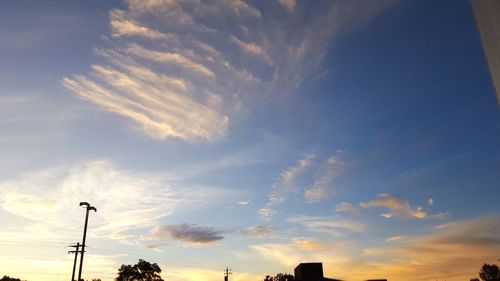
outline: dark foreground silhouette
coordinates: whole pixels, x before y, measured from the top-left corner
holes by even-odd
[[[498,266],[494,264],[487,264],[485,263],[482,267],[479,273],[479,277],[480,277],[482,281],[500,281],[500,271]],[[480,281],[480,279],[478,278],[473,278],[469,280],[472,281]]]
[[[115,278],[116,281],[136,281],[134,280],[141,281],[165,281],[161,277],[161,270],[159,266],[155,263],[150,263],[144,260],[139,259],[138,263],[134,265],[122,265],[118,271],[118,277]]]
[[[12,278],[8,276],[4,275],[6,276],[3,276],[0,280],[1,281],[22,281],[18,278]]]
[[[164,281],[161,276],[161,268],[155,263],[150,263],[144,260],[140,259],[136,265],[122,265],[118,270],[118,275],[115,279],[115,281]],[[273,277],[267,274],[263,280],[264,281],[342,281],[340,280],[323,277],[322,263],[301,263],[294,270],[295,275],[284,273],[279,273]],[[494,264],[487,264],[485,263],[480,270],[478,274],[480,278],[473,278],[469,281],[500,281],[500,270],[498,266]],[[18,278],[13,278],[5,275],[0,281],[25,281]],[[388,281],[385,279],[379,279],[377,280],[366,280],[369,281]],[[92,279],[92,281],[102,281],[99,279]]]

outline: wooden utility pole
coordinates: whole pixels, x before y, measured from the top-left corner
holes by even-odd
[[[229,275],[232,274],[231,269],[227,268],[224,270],[224,281],[228,281],[229,279]]]
[[[79,247],[80,249],[80,244],[79,242],[75,245],[71,245],[68,247],[73,247],[76,249],[73,251],[68,251],[68,254],[73,253],[75,254],[74,259],[72,274],[71,281],[75,281],[75,274],[77,259],[78,253],[80,252]]]

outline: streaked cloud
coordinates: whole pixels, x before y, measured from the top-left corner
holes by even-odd
[[[257,254],[268,261],[292,268],[304,260],[317,261],[322,261],[326,276],[345,279],[365,280],[372,278],[384,278],[390,280],[406,280],[413,281],[436,280],[466,280],[477,276],[478,271],[483,263],[496,263],[498,259],[500,228],[500,218],[497,214],[493,216],[450,222],[427,230],[425,235],[401,235],[388,238],[385,243],[375,247],[361,248],[363,254],[358,256],[356,252],[356,246],[350,244],[348,239],[342,243],[320,242],[313,239],[303,238],[294,239],[287,243],[263,244],[255,245],[251,247]]]
[[[250,247],[264,258],[273,262],[283,264],[289,268],[293,268],[295,266],[304,258],[298,250],[293,248],[288,244],[262,244],[260,245],[254,245]]]
[[[272,243],[252,245],[250,248],[262,258],[271,263],[278,264],[291,270],[301,262],[308,261],[322,261],[324,265],[324,270],[329,270],[332,265],[337,271],[341,268],[346,268],[351,259],[349,256],[349,247],[348,243],[322,243],[318,242],[313,239],[303,238],[296,238],[287,243]],[[332,252],[336,254],[332,259]]]
[[[434,201],[433,198],[429,198],[427,201],[427,205],[429,206],[433,205]]]
[[[269,219],[275,214],[275,210],[276,206],[282,203],[285,199],[288,194],[297,190],[298,190],[297,181],[307,173],[311,168],[314,163],[315,158],[316,158],[314,154],[308,154],[298,161],[297,161],[296,165],[285,170],[280,174],[279,182],[274,185],[271,192],[268,197],[268,201],[265,207],[261,208],[259,211],[260,218]]]
[[[412,207],[408,201],[391,196],[387,194],[378,194],[378,199],[368,202],[359,204],[365,208],[376,207],[385,208],[391,211],[380,215],[386,218],[425,219],[443,219],[448,217],[450,213],[440,213],[430,214],[425,211],[422,206]]]
[[[143,59],[150,60],[154,62],[161,63],[177,68],[179,70],[188,72],[206,79],[214,79],[215,75],[210,69],[202,64],[198,63],[179,53],[172,52],[168,52],[156,51],[149,49],[143,47],[137,44],[131,44],[125,51],[126,53]]]
[[[334,192],[337,187],[335,181],[338,177],[343,176],[346,172],[349,166],[349,162],[344,160],[344,151],[339,150],[325,160],[322,161],[318,160],[315,154],[310,153],[306,155],[293,166],[286,169],[281,173],[278,182],[272,186],[271,192],[268,196],[268,201],[265,206],[258,211],[259,216],[264,219],[271,219],[276,213],[276,207],[284,202],[289,194],[293,192],[303,191],[307,203],[315,203],[329,198]]]
[[[277,230],[274,226],[270,225],[258,225],[256,226],[247,228],[242,230],[241,233],[247,236],[248,236],[261,239],[268,238],[272,238],[276,236],[277,234]]]
[[[110,12],[110,26],[112,31],[111,36],[115,38],[120,37],[142,37],[153,40],[176,40],[175,36],[163,33],[157,30],[152,29],[146,26],[142,25],[135,21],[127,18],[127,14],[121,10],[117,9]]]
[[[341,158],[342,151],[338,151],[337,153],[331,156],[322,164],[320,168],[317,176],[312,186],[306,190],[305,189],[304,195],[306,199],[309,203],[312,203],[329,198],[333,193],[335,189],[335,179],[344,173],[347,163],[343,160]]]
[[[218,0],[209,4],[202,1],[128,0],[124,9],[113,9],[109,14],[110,33],[104,49],[98,49],[99,62],[92,66],[89,74],[69,76],[62,79],[62,84],[73,93],[102,110],[119,115],[133,122],[145,136],[160,140],[176,138],[190,142],[214,142],[225,138],[228,134],[229,124],[251,111],[253,105],[262,102],[269,95],[289,94],[295,91],[309,75],[318,71],[333,41],[338,35],[364,23],[386,8],[391,1],[379,1],[375,4],[363,2],[334,2],[313,6],[316,11],[301,11],[294,0],[280,0],[278,4],[297,15],[278,19],[266,8],[275,9],[279,6],[270,2],[258,7],[244,0]],[[309,192],[308,198],[313,201],[324,194],[319,186]]]
[[[278,0],[279,3],[290,12],[294,11],[296,5],[296,1],[294,0]]]
[[[190,224],[180,224],[176,225],[159,226],[155,228],[152,232],[152,238],[159,240],[177,240],[190,243],[197,244],[206,244],[221,240],[224,238],[223,231],[217,229],[213,227],[200,225]]]
[[[287,222],[300,224],[306,227],[309,231],[313,232],[317,232],[326,233],[334,235],[339,235],[351,232],[363,232],[366,230],[366,226],[364,224],[354,221],[339,218],[323,216],[293,216],[288,218],[287,217]]]
[[[264,61],[269,62],[269,58],[268,54],[264,51],[262,47],[259,46],[254,43],[244,42],[233,35],[229,39],[238,46],[242,51],[243,52],[249,55],[254,56],[258,58],[262,58]]]
[[[100,106],[111,112],[127,117],[141,125],[141,129],[150,136],[157,139],[164,139],[168,137],[175,137],[188,140],[195,139],[200,139],[209,141],[223,137],[226,132],[228,124],[227,117],[219,115],[216,111],[195,101],[185,94],[180,96],[180,90],[171,89],[173,83],[178,87],[186,84],[182,81],[175,81],[175,79],[157,75],[147,69],[143,69],[139,67],[129,66],[128,73],[109,67],[95,65],[92,74],[115,89],[112,90],[82,76],[76,76],[71,79],[67,78],[63,79],[64,86],[78,94],[83,99]],[[114,56],[111,52],[108,56]],[[192,126],[186,126],[187,122]]]
[[[388,245],[384,247],[367,248],[364,256],[377,258],[377,262],[371,262],[369,266],[372,272],[384,273],[389,279],[402,280],[412,280],[417,281],[441,279],[456,280],[470,279],[476,276],[482,264],[486,262],[493,263],[497,261],[500,248],[500,218],[496,215],[487,217],[452,222],[441,225],[433,229],[433,233],[417,236],[397,236],[388,240]]]
[[[359,208],[354,206],[350,203],[346,202],[342,202],[336,205],[335,211],[339,213],[358,214],[360,213],[360,209]]]
[[[158,225],[160,219],[186,208],[191,210],[205,206],[215,199],[224,197],[222,190],[211,187],[191,186],[180,181],[170,179],[163,173],[151,173],[137,172],[117,169],[110,161],[100,160],[70,167],[58,167],[24,174],[18,178],[6,181],[0,183],[0,206],[2,210],[14,215],[28,220],[26,226],[30,232],[38,232],[32,239],[43,236],[64,238],[73,233],[79,225],[75,225],[74,218],[82,216],[82,209],[77,205],[82,201],[87,201],[97,207],[98,211],[92,215],[92,231],[94,236],[115,239],[128,230]]]
[[[293,244],[298,248],[302,250],[309,251],[317,251],[324,250],[328,248],[328,244],[322,243],[312,239],[301,238],[299,239],[295,239],[293,240]]]

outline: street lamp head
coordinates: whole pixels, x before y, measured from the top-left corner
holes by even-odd
[[[90,208],[90,204],[86,202],[80,202],[79,204],[80,206],[84,206],[88,208],[89,206]]]

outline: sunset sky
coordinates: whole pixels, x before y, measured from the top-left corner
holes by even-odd
[[[392,281],[468,280],[476,276],[483,263],[498,263],[500,248],[500,113],[469,0],[370,0],[348,1],[320,0],[105,0],[66,1],[9,0],[0,2],[0,274],[32,281],[70,280],[73,260],[67,246],[81,241],[85,211],[77,204],[86,200],[98,209],[90,215],[83,278],[113,280],[121,264],[135,264],[139,258],[158,263],[166,281],[222,281],[224,267],[234,270],[230,280],[257,281],[279,272],[291,272],[299,262],[322,262],[327,277],[351,280],[386,278]]]

